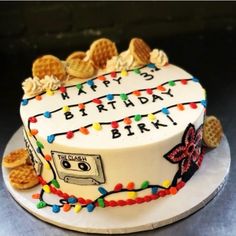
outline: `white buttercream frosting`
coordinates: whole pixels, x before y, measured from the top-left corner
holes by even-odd
[[[60,80],[58,80],[55,76],[51,75],[51,76],[46,75],[41,81],[43,90],[55,90],[61,86],[61,84]]]
[[[124,69],[132,69],[136,67],[141,66],[141,65],[136,62],[133,56],[130,52],[131,51],[127,50],[121,53],[117,56],[113,56],[110,60],[107,61],[106,70],[107,72],[114,71],[118,71]]]
[[[26,96],[35,96],[39,94],[43,91],[41,80],[37,77],[32,78],[30,77],[26,79],[22,82],[22,87]]]
[[[150,54],[150,61],[156,65],[158,67],[156,68],[160,68],[162,67],[168,63],[168,58],[164,51],[158,49],[154,49]]]

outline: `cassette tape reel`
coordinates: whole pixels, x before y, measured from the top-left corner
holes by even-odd
[[[67,183],[75,184],[80,185],[96,185],[104,183],[105,181],[102,165],[101,157],[100,155],[90,154],[65,153],[55,151],[51,151],[52,156],[55,168],[59,178],[63,180]]]

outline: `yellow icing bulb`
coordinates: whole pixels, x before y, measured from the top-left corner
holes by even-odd
[[[45,185],[44,184],[43,189],[46,193],[50,193],[51,191],[50,192],[50,187],[47,185]]]
[[[156,118],[157,117],[153,114],[148,114],[148,118],[150,121],[154,121]]]
[[[64,114],[65,113],[70,111],[70,109],[68,106],[64,106],[62,110],[63,110]]]
[[[168,188],[169,187],[171,183],[170,180],[164,180],[162,183],[162,185],[163,187]]]
[[[54,92],[52,90],[48,89],[47,91],[46,89],[46,94],[50,96],[54,95]]]
[[[101,123],[93,123],[92,127],[97,131],[101,130],[102,128],[100,124]]]
[[[133,192],[128,192],[128,198],[133,199],[135,199],[137,195],[137,193],[132,191]]]
[[[49,163],[47,161],[44,166],[45,166],[45,168],[49,170],[50,168],[51,170]]]
[[[128,74],[129,73],[125,70],[122,70],[121,72],[121,76],[127,76]]]
[[[77,213],[82,209],[81,205],[80,204],[76,204],[74,208],[74,212]]]

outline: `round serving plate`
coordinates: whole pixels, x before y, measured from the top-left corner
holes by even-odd
[[[219,147],[206,153],[201,167],[179,192],[175,195],[171,195],[146,203],[129,206],[119,207],[96,208],[91,214],[84,209],[77,214],[72,210],[68,212],[61,211],[58,213],[53,213],[50,207],[46,207],[38,210],[36,206],[38,200],[32,199],[32,194],[40,192],[40,186],[27,190],[21,191],[14,189],[10,184],[8,180],[8,169],[2,167],[4,181],[8,190],[16,201],[29,212],[42,220],[60,227],[81,232],[110,234],[129,233],[149,230],[170,224],[186,217],[203,207],[217,194],[222,187],[225,181],[229,171],[231,158],[229,145],[226,137],[223,136],[222,141]],[[9,141],[5,150],[4,155],[17,148],[24,147],[22,128],[19,128]],[[58,197],[52,194],[47,194],[49,202],[58,202]]]

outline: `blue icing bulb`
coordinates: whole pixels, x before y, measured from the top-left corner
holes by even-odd
[[[151,190],[152,194],[156,194],[158,190],[158,187],[152,187]]]
[[[69,197],[71,198],[68,198],[68,203],[71,203],[72,204],[77,202],[77,198],[73,197]]]
[[[44,112],[43,116],[44,114],[44,117],[49,118],[51,118],[51,113],[49,111],[45,111],[47,112]]]
[[[113,100],[114,97],[113,94],[109,94],[106,96],[108,100]]]
[[[87,83],[89,86],[93,86],[94,85],[94,81],[92,80],[88,80]]]
[[[201,104],[205,107],[207,106],[207,101],[205,100],[201,100]]]
[[[100,193],[104,195],[107,194],[107,190],[105,188],[101,187],[99,187],[98,190]]]
[[[162,114],[163,113],[167,115],[169,114],[169,110],[166,108],[162,108],[161,112],[162,110]]]
[[[28,99],[22,99],[21,104],[24,106],[28,104]]]
[[[56,213],[60,212],[60,207],[58,205],[54,205],[52,206],[52,210],[55,214]]]
[[[91,203],[87,205],[87,210],[88,212],[92,212],[94,210],[95,206],[95,205]]]
[[[37,153],[41,153],[41,149],[39,147],[36,149]]]
[[[54,135],[51,135],[47,136],[47,139],[48,143],[52,143],[55,139],[55,136]]]
[[[191,79],[195,82],[199,82],[199,80],[195,77],[194,77]]]
[[[156,68],[155,64],[151,63],[150,63],[146,65],[148,66],[147,67],[154,69]]]

